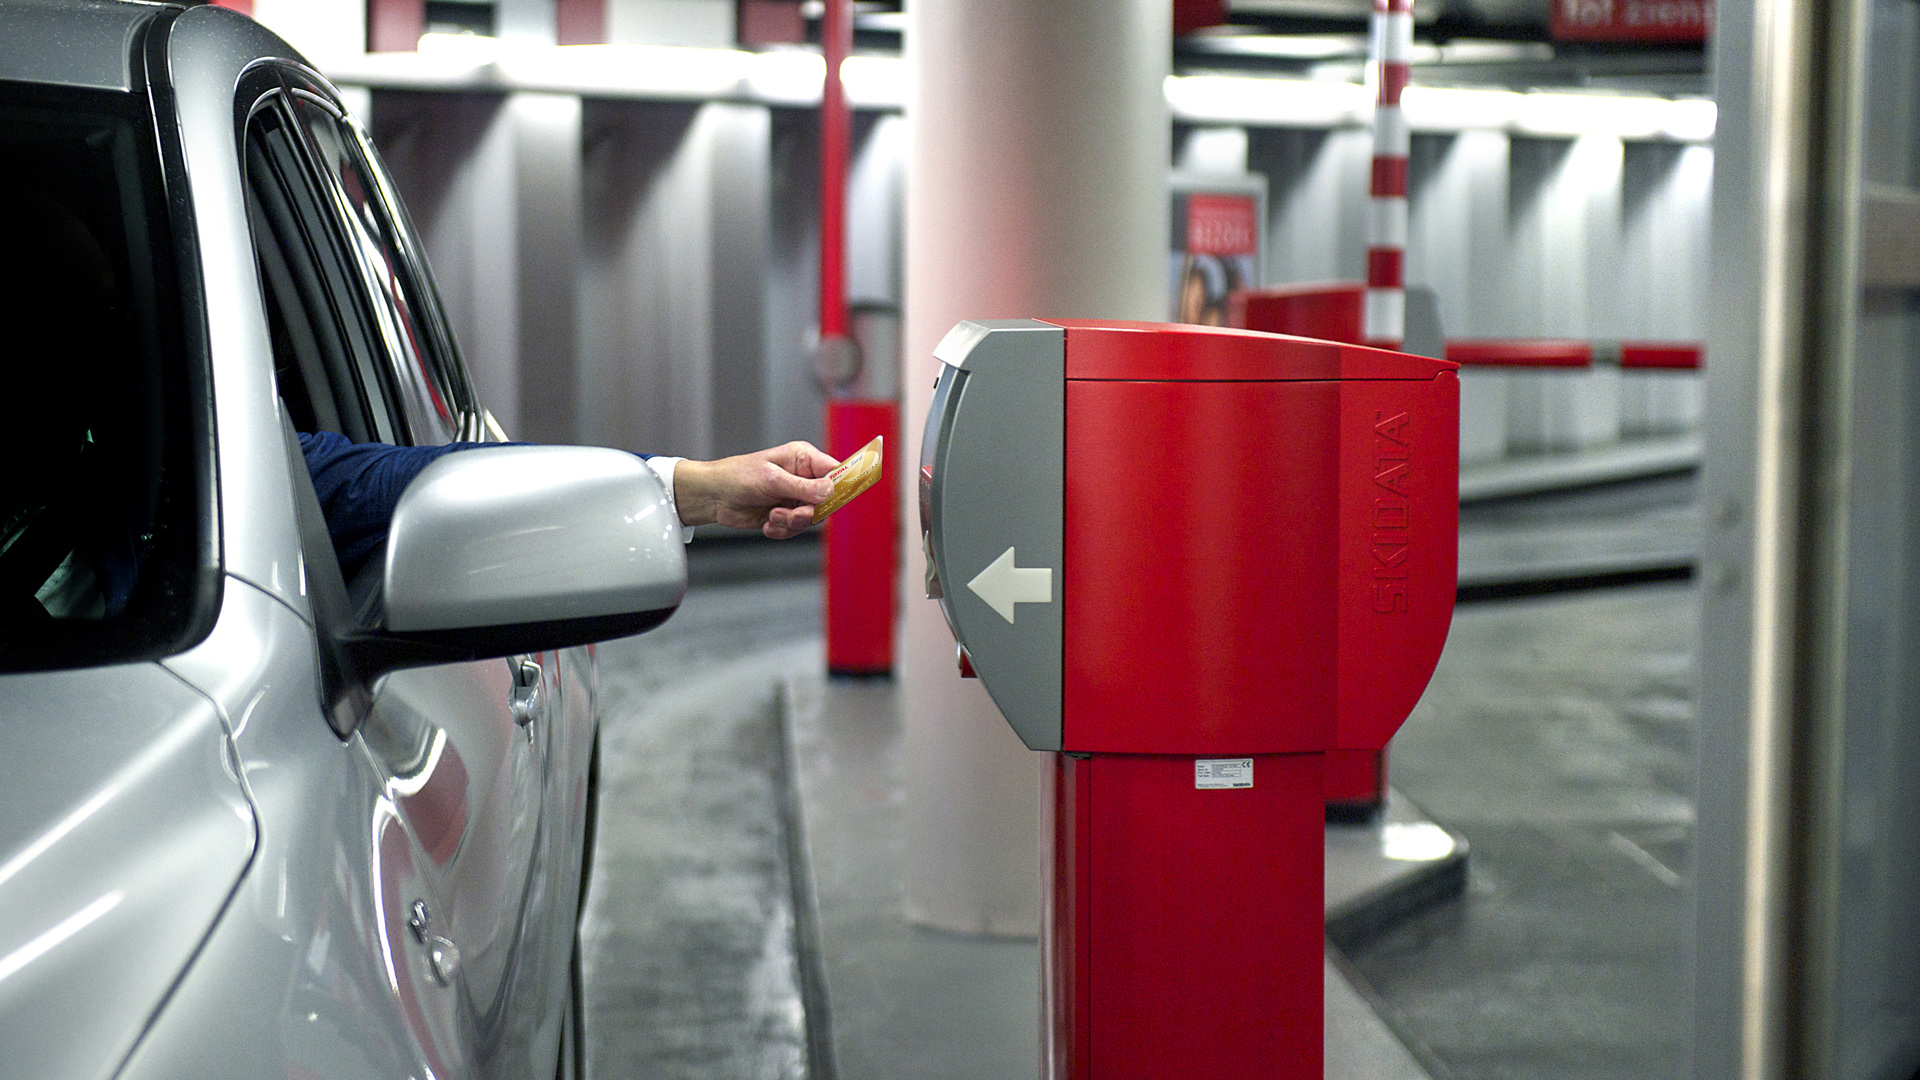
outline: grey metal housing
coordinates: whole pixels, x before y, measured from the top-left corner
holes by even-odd
[[[1062,599],[1065,419],[1065,329],[1033,320],[962,322],[943,339],[934,354],[944,363],[924,445],[930,450],[929,555],[941,585],[943,611],[993,700],[1025,744],[1035,750],[1059,750],[1062,745]],[[1052,594],[1048,602],[1015,604],[1011,623],[968,585],[1012,549],[1015,567],[1050,569]]]

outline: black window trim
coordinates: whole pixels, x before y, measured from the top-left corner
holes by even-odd
[[[171,611],[174,615],[151,623],[155,636],[124,638],[116,628],[74,654],[64,653],[64,633],[12,654],[0,663],[0,674],[47,672],[154,662],[184,653],[206,640],[221,614],[225,578],[219,464],[215,435],[211,349],[197,227],[172,88],[152,73],[166,71],[166,42],[178,10],[161,9],[134,30],[128,40],[129,89],[125,91],[5,81],[21,99],[120,114],[133,125],[144,176],[140,196],[147,205],[145,266],[130,269],[140,278],[156,312],[166,312],[155,327],[164,392],[171,399],[163,409],[159,521],[163,521],[135,587],[134,607],[113,621]]]
[[[319,186],[335,251],[359,288],[353,290],[352,307],[357,311],[372,354],[375,376],[379,382],[388,422],[396,437],[390,441],[417,444],[431,433],[418,431],[406,406],[407,391],[399,384],[406,375],[403,358],[396,353],[399,329],[389,325],[389,317],[373,297],[380,285],[347,221],[356,214],[332,169],[318,146],[308,120],[299,114],[298,102],[315,105],[337,125],[344,114],[323,97],[289,82],[279,106],[296,132],[308,170],[308,183]]]
[[[268,207],[282,210],[321,277],[320,290],[333,319],[333,335],[346,355],[347,372],[332,372],[335,407],[356,412],[351,422],[341,417],[350,437],[402,444],[412,441],[403,410],[397,405],[390,360],[362,293],[364,272],[334,219],[337,212],[301,126],[285,102],[286,89],[277,79],[250,103],[238,138],[243,174],[253,169],[253,132],[263,113],[271,112],[287,136],[285,146],[294,159],[286,162],[270,151],[264,167],[273,169],[277,194],[308,203],[304,206]],[[250,175],[244,177],[251,193],[254,184]],[[337,385],[344,373],[346,386]]]
[[[200,644],[212,632],[222,610],[225,580],[223,519],[210,335],[207,322],[201,252],[173,89],[164,76],[168,68],[167,48],[173,25],[184,9],[164,9],[143,27],[130,50],[131,86],[145,87],[148,115],[154,127],[162,199],[167,209],[165,223],[175,258],[171,284],[177,309],[188,314],[179,320],[188,422],[185,438],[193,500],[194,550],[188,614],[177,637],[155,650],[162,656],[178,655]]]

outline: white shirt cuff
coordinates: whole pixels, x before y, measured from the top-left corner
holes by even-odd
[[[694,529],[683,522],[680,518],[675,500],[674,483],[674,474],[677,464],[684,459],[679,457],[654,456],[643,460],[660,480],[665,489],[674,524],[683,543],[690,543],[694,535]]]

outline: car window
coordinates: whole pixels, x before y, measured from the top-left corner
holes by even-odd
[[[393,377],[355,258],[335,229],[331,194],[311,166],[304,139],[285,111],[283,95],[273,93],[249,118],[245,143],[248,200],[255,250],[273,343],[277,386],[297,429],[308,432],[335,431],[356,442],[406,443],[408,434],[394,402]]]
[[[200,559],[199,532],[212,526],[200,513],[190,395],[163,182],[144,98],[122,93],[41,89],[0,82],[0,327],[0,371],[11,407],[0,433],[7,468],[0,471],[0,671],[73,667],[166,655],[193,620]]]
[[[349,122],[321,99],[298,91],[291,98],[292,110],[309,137],[319,167],[326,175],[342,230],[366,280],[372,312],[407,421],[416,442],[447,442],[458,436],[462,423],[462,392],[449,375],[459,367],[444,354],[428,306],[433,294],[416,282],[394,214],[382,196],[382,186]]]

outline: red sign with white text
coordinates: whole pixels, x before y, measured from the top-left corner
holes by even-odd
[[[1192,193],[1187,196],[1187,254],[1227,256],[1256,254],[1258,250],[1258,228],[1256,200],[1249,196]]]
[[[1712,32],[1714,21],[1714,0],[1552,0],[1552,36],[1557,41],[1580,42],[1704,42]]]

